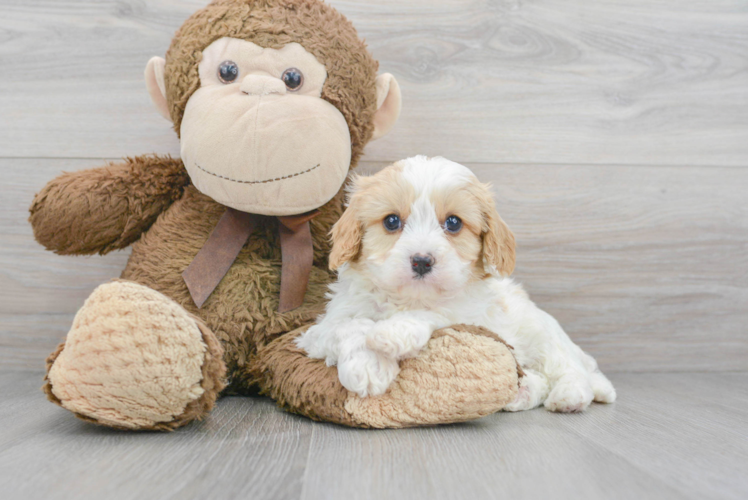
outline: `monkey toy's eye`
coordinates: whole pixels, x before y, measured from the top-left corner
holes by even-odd
[[[445,221],[445,226],[444,224],[445,230],[449,233],[454,234],[458,233],[461,229],[463,225],[462,220],[458,217],[454,215],[450,215]]]
[[[402,224],[399,216],[395,214],[390,214],[384,218],[383,223],[384,226],[387,231],[392,232],[399,230]]]
[[[294,68],[289,68],[284,71],[281,77],[282,80],[286,86],[290,91],[295,91],[299,89],[303,84],[304,79],[302,73],[298,69]]]
[[[223,62],[219,65],[218,72],[218,76],[221,81],[226,84],[234,82],[237,78],[239,74],[239,69],[236,63],[232,61],[228,60]]]

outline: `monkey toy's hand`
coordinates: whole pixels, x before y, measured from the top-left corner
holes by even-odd
[[[143,232],[151,226],[161,212],[182,196],[184,187],[189,183],[189,177],[180,160],[168,157],[143,156],[127,159],[121,163],[111,164],[104,167],[63,174],[48,183],[36,196],[30,208],[30,219],[36,239],[48,249],[60,254],[103,254],[126,247],[139,238]]]

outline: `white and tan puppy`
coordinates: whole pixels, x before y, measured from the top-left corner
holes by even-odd
[[[612,403],[617,395],[610,381],[599,371],[596,361],[573,343],[554,318],[537,308],[520,286],[507,277],[513,270],[515,261],[515,237],[497,213],[489,186],[481,183],[468,168],[445,159],[418,156],[395,163],[371,177],[356,177],[353,182],[347,209],[332,231],[333,243],[329,266],[339,271],[339,280],[332,285],[326,312],[297,342],[311,357],[325,359],[328,365],[337,365],[341,385],[363,397],[383,394],[399,372],[398,360],[415,356],[426,344],[434,330],[458,323],[479,325],[492,330],[514,347],[514,354],[525,373],[517,399],[505,409],[512,411],[531,409],[542,404],[552,411],[571,412],[584,410],[593,401]]]

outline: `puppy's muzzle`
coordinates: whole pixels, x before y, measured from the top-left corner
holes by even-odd
[[[410,257],[411,266],[413,271],[417,276],[422,277],[431,271],[435,263],[435,259],[430,255],[426,255],[416,254]]]

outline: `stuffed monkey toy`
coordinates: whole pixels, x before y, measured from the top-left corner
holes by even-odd
[[[97,288],[80,309],[65,340],[48,359],[44,390],[50,400],[89,422],[121,429],[172,430],[207,415],[220,394],[268,394],[283,408],[315,419],[362,427],[398,427],[464,421],[499,410],[517,395],[518,369],[510,350],[494,333],[462,324],[437,332],[417,358],[404,361],[400,375],[385,395],[363,399],[341,387],[335,368],[307,357],[293,342],[324,308],[326,287],[335,277],[328,268],[329,232],[343,211],[343,187],[350,169],[355,167],[367,142],[388,133],[400,112],[400,90],[392,74],[377,75],[378,66],[348,20],[320,0],[216,0],[189,18],[177,32],[164,59],[152,58],[145,71],[147,88],[159,112],[171,121],[180,139],[181,159],[142,155],[90,170],[62,174],[44,187],[34,200],[29,215],[36,239],[49,250],[66,255],[103,254],[132,245],[132,254],[120,278]]]

